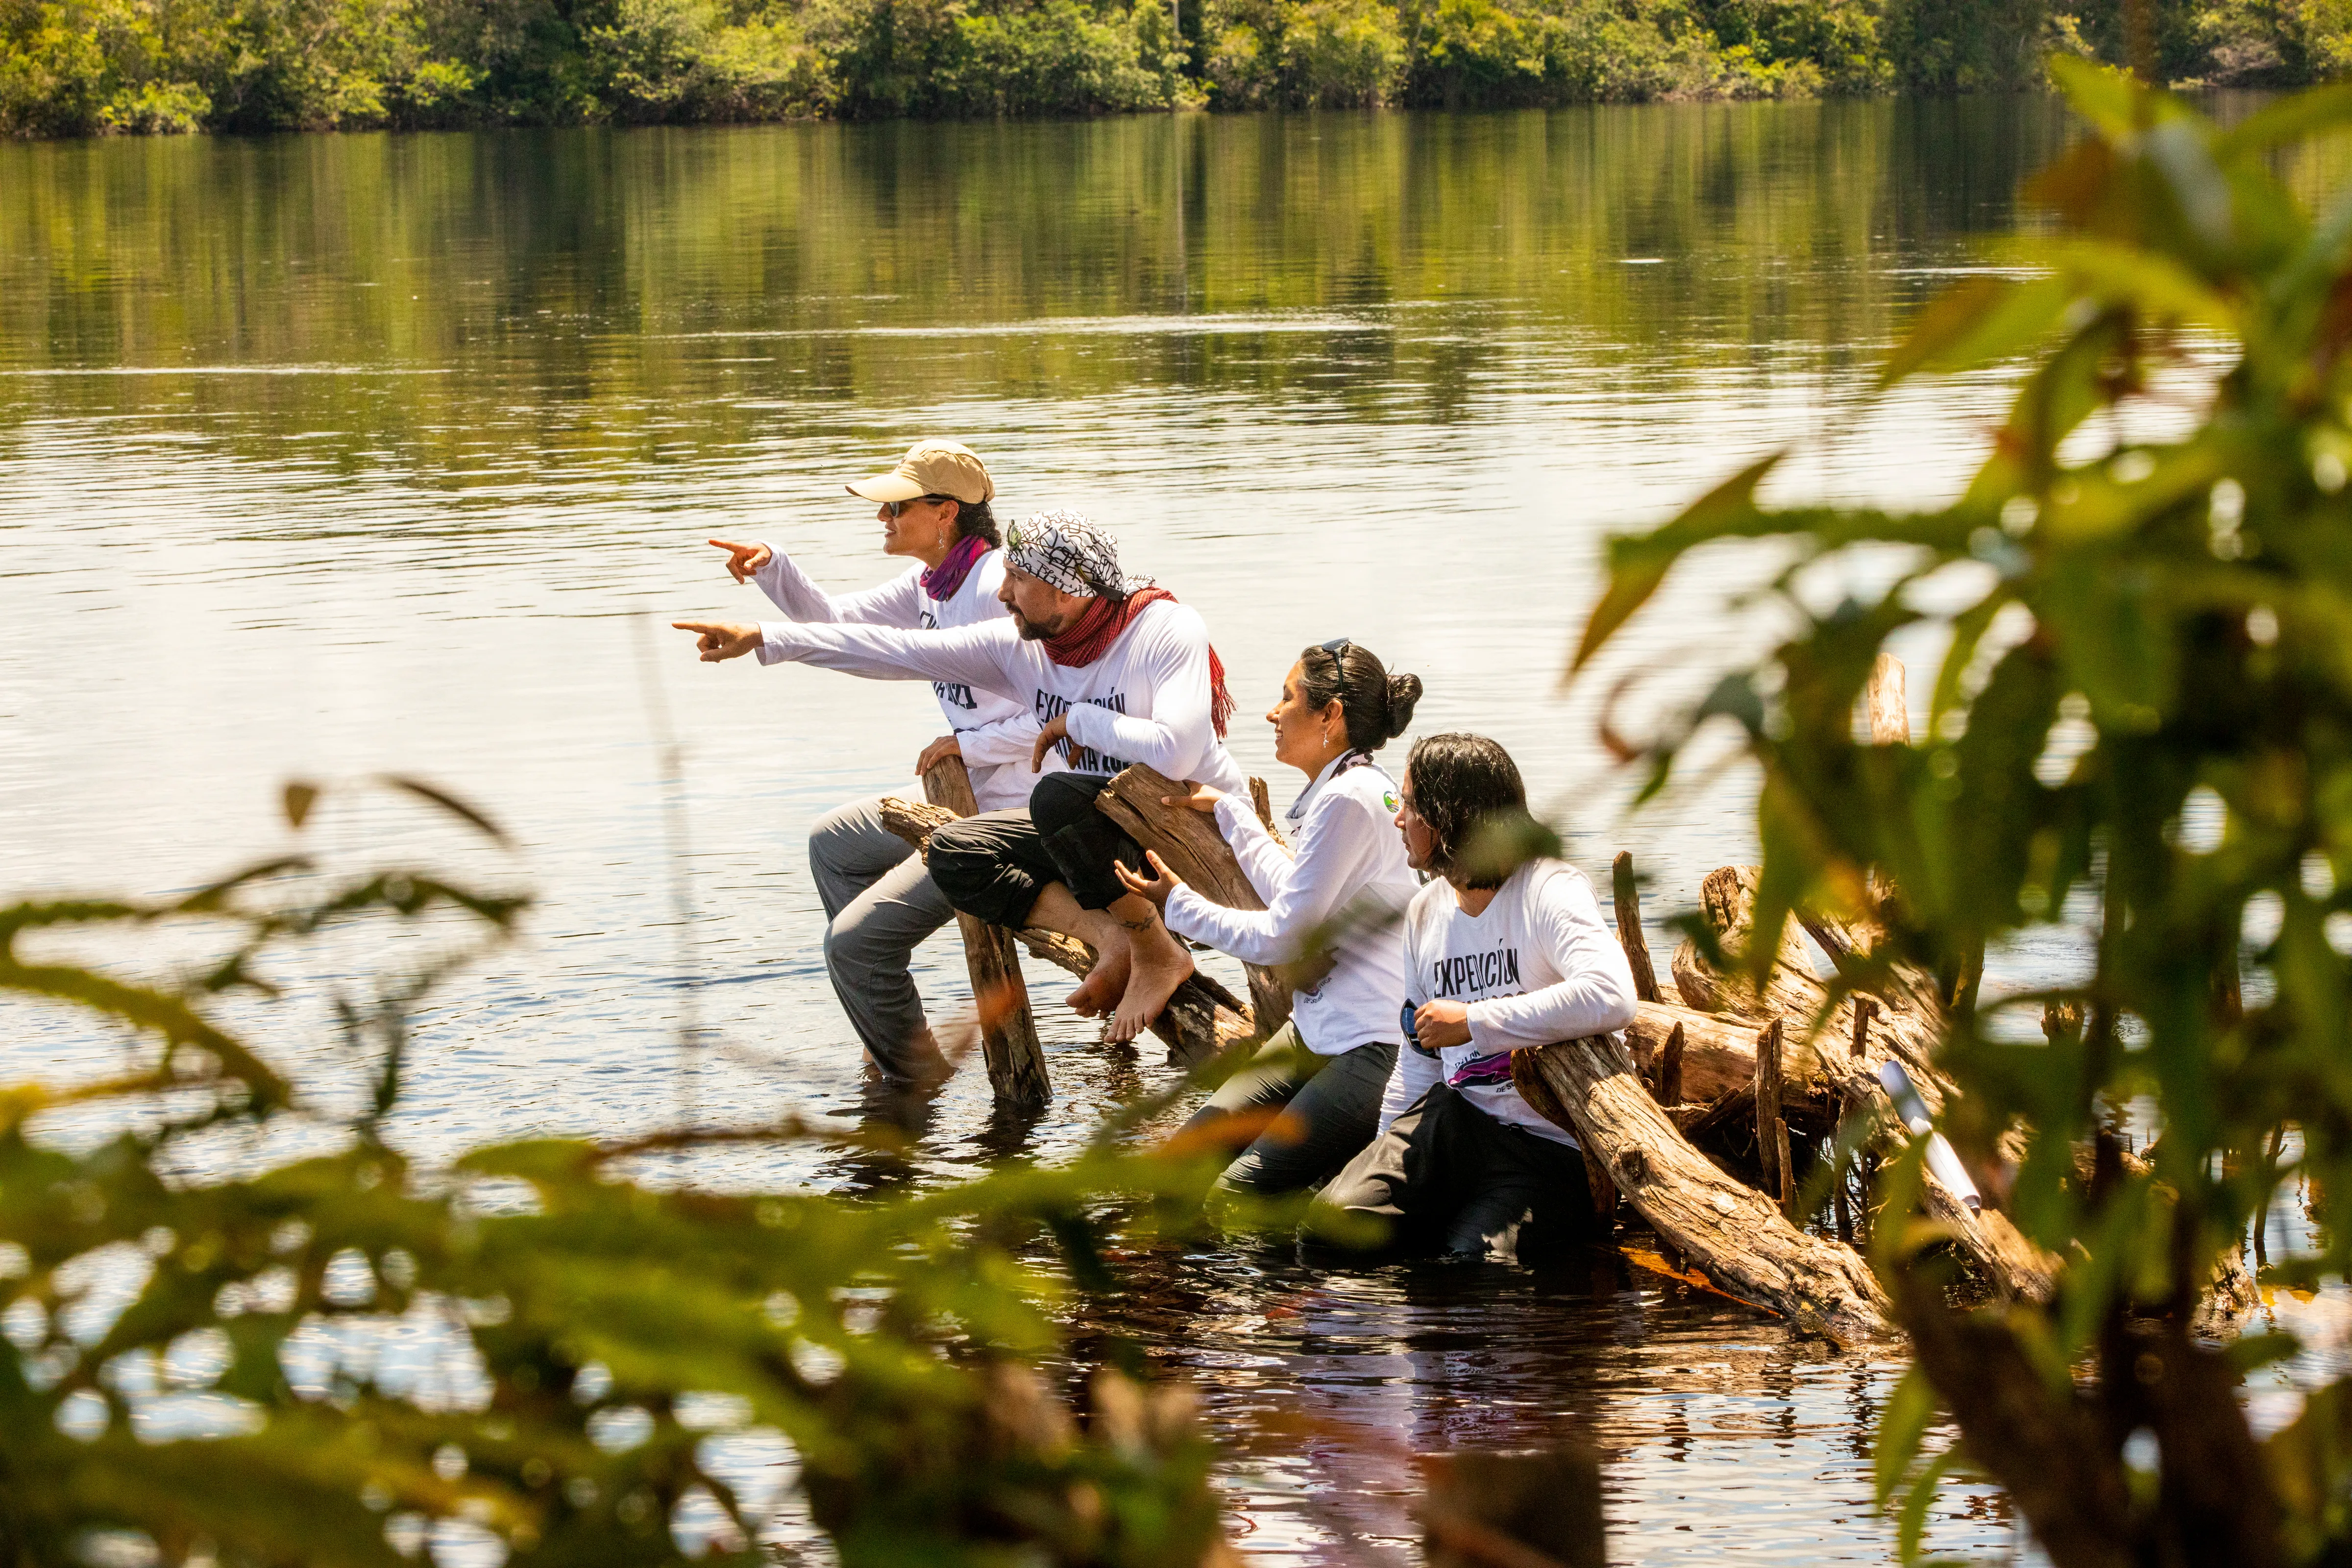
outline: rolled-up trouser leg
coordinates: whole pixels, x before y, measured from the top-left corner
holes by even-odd
[[[1016,928],[1024,926],[1041,889],[1060,875],[1027,808],[983,813],[940,826],[929,837],[929,861],[931,877],[953,909],[994,924]]]
[[[1043,776],[1033,790],[1029,812],[1059,877],[1083,910],[1104,910],[1129,891],[1111,869],[1115,861],[1126,864],[1131,870],[1141,871],[1145,865],[1140,847],[1096,807],[1096,800],[1109,779],[1097,775],[1055,773]]]
[[[910,846],[883,826],[875,802],[861,802],[828,815],[811,834],[811,869],[829,915],[824,947],[828,976],[860,1042],[885,1075],[915,1080],[943,1076],[948,1067],[929,1028],[908,964],[914,948],[954,916],[951,908]]]
[[[1228,1080],[1186,1125],[1186,1131],[1207,1127],[1225,1117],[1281,1107],[1281,1112],[1231,1163],[1219,1180],[1222,1187],[1267,1194],[1299,1191],[1331,1174],[1368,1143],[1376,1131],[1382,1092],[1394,1061],[1395,1046],[1374,1042],[1329,1058],[1307,1054],[1293,1026],[1287,1024],[1261,1048],[1252,1064]]]

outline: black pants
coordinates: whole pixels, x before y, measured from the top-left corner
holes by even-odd
[[[1580,1151],[1490,1117],[1448,1085],[1440,1082],[1361,1151],[1322,1192],[1317,1201],[1391,1220],[1405,1245],[1436,1243],[1449,1253],[1517,1261],[1538,1234],[1549,1244],[1595,1236],[1600,1229]]]
[[[1241,1070],[1226,1080],[1184,1126],[1184,1132],[1197,1132],[1228,1118],[1281,1109],[1282,1113],[1244,1148],[1221,1176],[1219,1185],[1265,1195],[1303,1190],[1331,1174],[1370,1141],[1377,1126],[1383,1091],[1398,1047],[1388,1043],[1367,1043],[1333,1058],[1312,1056],[1303,1046],[1294,1025],[1286,1024]]]
[[[1022,927],[1044,886],[1057,879],[1066,885],[1082,909],[1103,910],[1128,891],[1111,869],[1115,860],[1140,872],[1145,864],[1139,847],[1095,807],[1095,798],[1110,780],[1099,775],[1049,773],[1038,780],[1027,808],[984,813],[941,826],[929,837],[929,865],[932,879],[954,909],[993,924]]]

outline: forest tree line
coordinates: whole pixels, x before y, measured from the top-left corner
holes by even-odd
[[[115,132],[242,132],[845,118],[987,118],[1202,108],[1499,108],[1611,101],[2003,89],[2039,82],[2039,58],[2053,51],[2117,59],[2125,53],[2122,4],[2099,0],[2070,9],[2034,0],[0,0],[0,134],[81,137]],[[2352,54],[2352,0],[2158,0],[2156,43],[2164,79],[2210,85],[2293,85],[2338,75]]]
[[[2117,60],[2126,49],[2118,0],[2060,8],[2049,0],[0,0],[0,133],[26,136],[262,130],[1066,115],[1193,108],[1508,107],[1656,100],[1998,90],[2039,83],[2041,58],[2052,50]],[[2175,83],[2285,86],[2339,75],[2352,48],[2352,0],[2158,0],[2156,43],[2163,76]]]

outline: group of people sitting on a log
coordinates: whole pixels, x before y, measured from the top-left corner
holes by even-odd
[[[1147,1028],[1193,969],[1188,940],[1260,965],[1312,964],[1295,984],[1291,1017],[1192,1119],[1192,1129],[1251,1115],[1266,1129],[1235,1156],[1222,1181],[1260,1194],[1322,1186],[1322,1201],[1389,1219],[1455,1252],[1514,1255],[1528,1226],[1574,1236],[1596,1219],[1575,1139],[1521,1099],[1510,1071],[1514,1049],[1622,1030],[1635,1016],[1631,967],[1584,875],[1558,859],[1498,853],[1530,826],[1520,773],[1500,744],[1466,732],[1430,735],[1412,745],[1400,784],[1373,757],[1408,725],[1423,686],[1345,637],[1303,648],[1269,713],[1276,758],[1308,780],[1283,820],[1287,850],[1261,825],[1223,737],[1235,703],[1201,616],[1148,580],[1124,574],[1114,537],[1076,513],[1048,511],[998,528],[985,466],[961,444],[922,441],[890,471],[846,486],[878,507],[886,552],[917,563],[862,594],[829,595],[772,544],[719,542],[737,583],[756,582],[787,618],[757,624],[683,621],[708,662],[752,654],[883,679],[929,679],[952,730],[924,751],[917,772],[960,754],[980,812],[933,832],[926,862],[867,800],[831,812],[811,833],[811,870],[826,911],[825,962],[839,999],[877,1072],[902,1082],[933,1082],[950,1073],[908,970],[912,949],[960,911],[1003,927],[1046,927],[1091,943],[1099,961],[1067,1002],[1121,1042]],[[1097,795],[1131,763],[1190,784],[1179,804],[1210,814],[1265,908],[1245,912],[1201,897],[1095,807]]]

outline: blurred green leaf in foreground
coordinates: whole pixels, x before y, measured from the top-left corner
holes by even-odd
[[[1801,903],[1881,923],[1885,937],[1847,978],[1900,961],[1939,973],[1955,1005],[1942,1060],[1961,1089],[1947,1131],[2009,1179],[2006,1205],[2029,1237],[2067,1262],[2053,1302],[1954,1310],[1919,1227],[1881,1223],[1876,1260],[1915,1341],[1918,1366],[1885,1415],[1878,1468],[1890,1496],[1910,1489],[1906,1551],[1937,1475],[1956,1457],[1999,1479],[2055,1564],[2264,1563],[2352,1561],[2352,1382],[2319,1388],[2285,1428],[2258,1438],[2237,1394],[2244,1371],[2293,1348],[2278,1335],[2220,1345],[2197,1333],[2192,1312],[2217,1264],[2300,1190],[2319,1221],[2307,1251],[2270,1261],[2265,1281],[2304,1286],[2344,1276],[2352,1241],[2318,1206],[2352,1185],[2352,192],[2307,213],[2273,175],[2286,143],[2352,122],[2352,86],[2280,100],[2227,131],[2124,74],[2063,58],[2052,66],[2089,133],[2028,190],[2053,220],[2005,276],[1974,276],[1926,308],[1885,377],[1961,373],[2027,353],[2031,368],[1982,467],[1956,502],[1922,514],[1758,503],[1776,458],[1755,465],[1653,533],[1613,542],[1611,582],[1577,652],[1580,666],[1648,599],[1685,552],[1717,540],[1780,538],[1793,557],[1773,586],[1793,631],[1712,709],[1735,715],[1761,769],[1759,931]],[[1924,738],[1910,745],[1860,739],[1856,701],[1890,637],[1948,636]],[[1979,1002],[1974,982],[1987,949],[2041,931],[2074,955],[2052,990]],[[1654,789],[1664,785],[1696,720],[1645,743]],[[1922,1458],[1935,1408],[1957,1419],[1965,1455]],[[1860,590],[1892,548],[1906,565],[1885,593]],[[2119,1136],[2126,1121],[2153,1138],[2138,1159]]]
[[[705,1140],[814,1138],[800,1127],[602,1143],[542,1138],[474,1151],[444,1170],[412,1165],[383,1135],[398,1101],[409,1012],[439,973],[507,935],[525,901],[403,871],[338,879],[291,857],[177,900],[28,902],[0,910],[0,988],[86,1009],[136,1033],[138,1066],[116,1080],[0,1096],[0,1563],[394,1564],[430,1549],[445,1560],[580,1564],[767,1558],[759,1538],[790,1481],[847,1563],[1027,1563],[1193,1568],[1226,1552],[1188,1394],[1098,1375],[1084,1429],[1028,1362],[1054,1346],[1056,1294],[1100,1273],[1097,1231],[1190,1224],[1220,1163],[1096,1148],[1060,1170],[1014,1163],[961,1184],[863,1200],[649,1185],[650,1155]],[[331,1115],[220,1017],[277,1007],[289,956],[331,931],[355,931],[370,951],[432,954],[371,998],[334,997],[342,1060],[366,1085],[353,1110]],[[184,979],[160,984],[27,953],[68,938],[111,952],[154,931],[208,941],[205,961]],[[489,822],[436,791],[394,779],[406,795],[496,839]],[[316,790],[290,786],[285,810],[298,830],[318,804]]]

